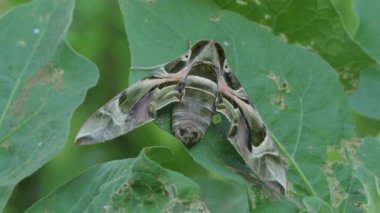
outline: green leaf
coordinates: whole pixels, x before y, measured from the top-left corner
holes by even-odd
[[[380,32],[380,26],[378,22],[380,15],[378,12],[378,8],[380,7],[380,2],[372,0],[356,0],[355,5],[356,13],[358,17],[358,25],[357,30],[354,37],[356,41],[358,41],[365,49],[367,51],[374,57],[380,62],[380,42],[379,38]]]
[[[259,196],[262,194],[259,189],[258,189],[254,187],[250,187],[248,191],[249,191],[250,196],[251,194],[252,202],[250,212],[258,212],[262,213],[269,212],[267,213],[276,212],[288,212],[290,213],[295,212],[299,212],[300,210],[300,206],[302,205],[297,205],[297,203],[290,199],[286,199],[285,197],[281,199],[268,199],[268,198],[264,196]]]
[[[218,143],[225,143],[226,141],[224,137],[214,137],[211,141],[205,137],[213,137],[213,133],[204,135],[203,140],[213,144],[211,149],[205,149],[198,145],[193,147],[192,151],[193,157],[195,152],[199,151],[204,153],[196,154],[198,162],[202,162],[202,166],[209,168],[214,172],[210,176],[204,177],[199,177],[195,174],[188,174],[197,184],[201,186],[202,194],[202,199],[206,204],[207,208],[212,212],[230,212],[239,208],[239,212],[247,212],[249,208],[249,199],[246,188],[245,182],[241,176],[237,174],[239,170],[230,167],[234,172],[226,168],[226,163],[223,158],[220,158],[218,150],[219,148],[224,149],[223,151],[229,159],[233,159],[233,162],[230,162],[233,166],[241,168],[244,166],[243,162],[240,156],[238,156],[235,150],[231,149],[231,147],[219,146],[213,146]],[[170,132],[171,126],[170,116],[171,108],[169,107],[158,112],[158,118],[155,123],[162,128]],[[227,131],[227,125],[219,125],[217,126],[213,126],[206,131],[218,131],[223,132]],[[244,168],[242,172],[243,175],[247,175],[249,168]],[[182,147],[181,151],[186,150],[186,147]],[[224,200],[229,202],[220,203]]]
[[[380,212],[380,194],[379,181],[378,176],[377,176],[369,170],[363,167],[360,167],[357,171],[357,176],[361,183],[363,184],[367,198],[367,204],[363,206],[363,207],[365,211],[370,213],[374,212]]]
[[[359,147],[357,152],[357,156],[359,160],[363,163],[363,166],[370,170],[377,176],[380,176],[380,168],[378,164],[378,156],[380,152],[380,139],[375,138],[371,137],[366,137],[368,138],[364,138],[362,143]]]
[[[353,2],[356,0],[331,0],[331,2],[334,6],[338,13],[341,17],[341,19],[344,24],[345,28],[350,35],[353,35],[356,30],[357,26],[357,20],[356,15],[353,8]]]
[[[178,173],[166,169],[157,164],[164,159],[169,159],[172,155],[170,149],[162,147],[153,147],[144,149],[137,158],[108,162],[89,169],[54,192],[38,202],[30,208],[27,212],[39,212],[43,211],[56,212],[66,212],[70,206],[70,211],[77,212],[97,212],[102,211],[123,212],[127,211],[138,212],[182,212],[186,211],[191,212],[208,212],[203,202],[199,200],[200,196],[200,189],[195,183],[186,177]]]
[[[0,74],[0,187],[0,212],[4,206],[14,187],[19,181],[31,174],[52,158],[64,145],[68,136],[70,118],[74,110],[84,98],[86,89],[95,84],[97,77],[96,66],[76,54],[67,46],[63,40],[70,22],[73,9],[74,1],[60,0],[53,1],[47,0],[39,0],[17,7],[0,18]]]
[[[303,202],[305,205],[309,213],[333,213],[334,211],[331,206],[324,201],[317,197],[305,197],[304,199],[303,197]]]
[[[362,212],[362,207],[367,198],[363,192],[361,183],[357,179],[359,171],[358,167],[365,167],[371,170],[375,175],[379,176],[380,170],[377,165],[377,157],[380,150],[380,142],[377,138],[367,137],[362,140],[358,139],[353,139],[349,141],[345,141],[340,149],[336,151],[343,155],[343,159],[334,162],[334,164],[331,168],[334,175],[330,174],[329,183],[330,192],[332,195],[332,205],[337,207],[340,212]]]
[[[380,133],[380,120],[372,119],[356,112],[354,112],[353,115],[354,121],[355,119],[356,128],[355,132],[358,137],[374,136]],[[352,99],[349,99],[351,104]]]
[[[245,190],[245,186],[235,181],[228,179],[224,179],[216,177],[209,177],[207,178],[195,178],[194,180],[200,187],[202,191],[201,198],[205,203],[210,212],[226,213],[235,212],[249,212],[249,202],[247,198],[247,194],[241,192]]]
[[[378,65],[368,69],[364,72],[362,74],[360,78],[359,85],[356,91],[349,97],[351,107],[357,112],[367,117],[374,119],[380,120],[380,98],[379,94],[380,88],[380,65]]]
[[[380,212],[380,193],[379,182],[378,178],[380,175],[380,169],[378,165],[378,154],[380,151],[380,141],[378,138],[368,137],[363,139],[363,141],[358,148],[357,152],[358,162],[361,162],[361,166],[356,170],[356,176],[364,187],[364,191],[366,196],[366,202],[367,204],[362,207],[368,212]]]
[[[301,0],[287,0],[283,1],[255,0],[255,1],[241,0],[237,1],[213,0],[223,8],[240,13],[247,18],[260,24],[267,26],[272,30],[274,34],[278,35],[286,41],[292,43],[300,44],[307,48],[315,51],[328,62],[338,71],[359,71],[367,67],[376,63],[374,59],[363,50],[347,33],[339,15],[330,0],[307,1]],[[373,7],[374,12],[378,7]]]
[[[224,45],[230,65],[273,134],[281,150],[289,162],[288,177],[290,188],[289,194],[298,199],[308,195],[312,195],[329,202],[329,191],[325,175],[323,171],[327,156],[326,152],[329,145],[337,144],[344,138],[352,137],[353,125],[347,102],[337,76],[333,69],[323,60],[319,57],[302,48],[290,45],[276,38],[267,30],[244,18],[235,13],[223,10],[210,1],[173,1],[120,0],[121,10],[123,14],[130,46],[132,67],[147,67],[168,62],[186,51],[188,41],[193,42],[202,39],[213,39]],[[242,165],[242,161],[227,140],[226,135],[229,125],[223,121],[210,127],[201,141],[189,150],[196,161],[211,171],[228,178],[247,183],[238,173],[243,173],[248,169]],[[150,74],[136,71],[131,73],[132,83]],[[170,132],[169,117],[158,119],[159,125]]]
[[[362,0],[364,1],[356,1],[356,10],[359,20],[359,25],[356,33],[355,38],[373,57],[377,59],[377,64],[364,71],[361,75],[358,88],[350,98],[350,103],[353,109],[360,114],[370,118],[380,120],[380,98],[378,94],[380,90],[380,43],[379,39],[380,35],[380,26],[378,23],[380,16],[378,9],[380,5],[379,1]]]

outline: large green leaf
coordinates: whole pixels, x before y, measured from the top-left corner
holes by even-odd
[[[357,153],[358,160],[363,163],[363,166],[372,171],[376,176],[380,177],[380,168],[378,164],[378,156],[380,152],[380,140],[379,138],[367,137],[368,138],[364,138],[362,143],[359,147]]]
[[[345,147],[335,153],[340,156],[333,160],[334,164],[330,162],[326,164],[326,169],[328,177],[329,188],[331,196],[331,206],[339,212],[361,212],[360,206],[365,200],[364,194],[360,190],[361,188],[360,183],[356,180],[355,175],[354,165],[357,160],[352,158],[353,148],[354,143],[347,141],[341,146]]]
[[[366,204],[362,207],[368,212],[380,212],[380,188],[379,186],[380,168],[378,165],[378,154],[380,151],[380,142],[379,138],[368,137],[364,138],[357,151],[358,159],[361,163],[361,167],[358,168],[356,172],[356,176],[359,180],[363,186],[366,197]]]
[[[378,22],[380,15],[378,12],[378,8],[380,7],[380,2],[375,0],[355,0],[355,5],[356,13],[358,17],[358,27],[356,32],[354,36],[355,40],[359,42],[365,49],[367,51],[374,57],[379,61],[380,59],[380,42],[379,38],[380,32],[380,26]]]
[[[377,65],[367,69],[366,72],[363,72],[360,77],[359,85],[357,89],[349,98],[351,107],[357,112],[365,116],[373,119],[380,120],[380,98],[379,94],[380,90],[380,65]]]
[[[379,41],[380,33],[380,26],[378,23],[380,16],[378,9],[380,6],[380,1],[366,0],[356,1],[356,11],[358,15],[359,21],[357,32],[355,34],[355,38],[373,57],[377,59],[377,64],[367,69],[367,71],[362,73],[357,91],[350,97],[350,102],[353,109],[364,116],[374,119],[380,120],[380,98],[379,94],[380,88],[380,39]]]
[[[76,54],[67,46],[63,40],[71,19],[74,1],[60,0],[53,1],[47,0],[39,0],[17,7],[0,18],[0,138],[0,212],[4,206],[14,187],[18,182],[35,171],[48,161],[63,147],[68,135],[70,118],[74,110],[84,98],[85,91],[94,84],[97,78],[96,66]]]
[[[360,181],[363,185],[365,190],[365,193],[367,198],[367,202],[363,207],[366,212],[371,213],[379,212],[380,210],[380,194],[379,181],[378,176],[377,176],[369,170],[363,167],[360,167],[357,172],[357,176]]]
[[[195,178],[194,180],[201,188],[201,200],[205,202],[206,205],[210,212],[214,212],[227,213],[236,211],[237,209],[241,212],[249,212],[249,201],[246,194],[241,192],[244,191],[245,186],[229,179],[226,179],[218,177],[208,177],[204,178]],[[225,200],[227,202],[221,202]]]
[[[304,203],[309,213],[333,213],[334,211],[326,202],[316,197],[305,197],[303,200]]]
[[[124,17],[131,53],[132,67],[147,67],[168,62],[187,50],[188,41],[194,42],[201,39],[214,39],[225,46],[230,65],[271,130],[288,162],[289,195],[299,199],[306,195],[312,195],[329,203],[329,191],[324,171],[324,164],[327,159],[326,151],[329,145],[337,144],[343,139],[352,135],[352,123],[346,100],[337,75],[334,71],[324,60],[302,48],[289,45],[274,36],[266,29],[232,12],[222,10],[211,1],[191,1],[187,0],[175,1],[161,1],[119,0]],[[211,126],[202,140],[189,150],[196,161],[208,169],[218,174],[241,182],[245,181],[236,173],[245,173],[246,168],[241,168],[241,160],[225,138],[229,125],[222,119],[221,123]],[[132,83],[148,74],[137,71],[132,73]],[[170,131],[170,123],[163,124],[159,120],[160,126]]]
[[[234,0],[213,0],[223,8],[237,12],[250,19],[258,23],[269,27],[277,35],[289,42],[300,44],[308,48],[316,51],[338,71],[359,71],[371,65],[375,64],[375,60],[362,49],[350,36],[346,31],[341,18],[331,2],[328,0],[306,1],[302,0],[287,0],[283,1],[259,0],[252,1],[246,0],[232,1]],[[373,7],[374,12],[377,7]]]
[[[137,158],[109,162],[93,167],[69,182],[31,207],[27,212],[65,212],[69,211],[74,212],[97,212],[101,211],[112,212],[206,212],[208,211],[203,202],[199,200],[200,196],[200,189],[195,183],[186,177],[178,173],[165,169],[156,163],[170,159],[172,155],[170,149],[159,147],[145,148]]]
[[[380,142],[377,138],[368,137],[361,140],[359,139],[353,139],[349,141],[345,141],[339,149],[340,150],[334,150],[339,157],[331,158],[331,162],[326,166],[332,168],[331,172],[335,174],[335,177],[331,176],[329,178],[329,182],[331,194],[333,194],[332,198],[332,205],[337,207],[340,212],[363,212],[363,205],[370,202],[372,207],[377,202],[372,202],[377,199],[376,196],[376,190],[373,186],[376,181],[373,176],[379,176],[380,172],[378,165],[377,157],[380,150]]]

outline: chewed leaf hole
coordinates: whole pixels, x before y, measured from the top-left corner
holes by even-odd
[[[290,86],[287,80],[288,79],[281,79],[281,77],[277,75],[273,72],[269,72],[267,76],[268,76],[269,79],[273,80],[276,85],[278,92],[282,92],[289,93],[291,92]]]

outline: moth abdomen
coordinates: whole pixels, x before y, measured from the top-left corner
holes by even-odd
[[[211,122],[211,118],[215,111],[215,102],[218,89],[217,84],[212,81],[202,77],[194,76],[188,76],[186,80],[186,85],[183,92],[184,92],[181,102],[173,104],[172,119],[172,128],[174,135],[187,145],[191,145],[197,142],[204,134]]]
[[[173,108],[172,115],[172,128],[175,135],[178,138],[187,145],[191,145],[197,142],[204,134],[206,130],[210,125],[212,116],[214,112],[212,111],[201,103],[190,100],[186,100],[186,98],[180,103],[175,103]]]

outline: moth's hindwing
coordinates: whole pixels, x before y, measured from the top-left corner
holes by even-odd
[[[119,94],[91,116],[82,127],[76,137],[75,143],[80,144],[90,144],[102,142],[109,140],[126,133],[142,125],[155,119],[156,115],[156,111],[170,103],[179,101],[180,95],[176,89],[176,85],[171,85],[160,88],[159,86],[168,83],[168,80],[164,79],[148,78],[138,82]]]

